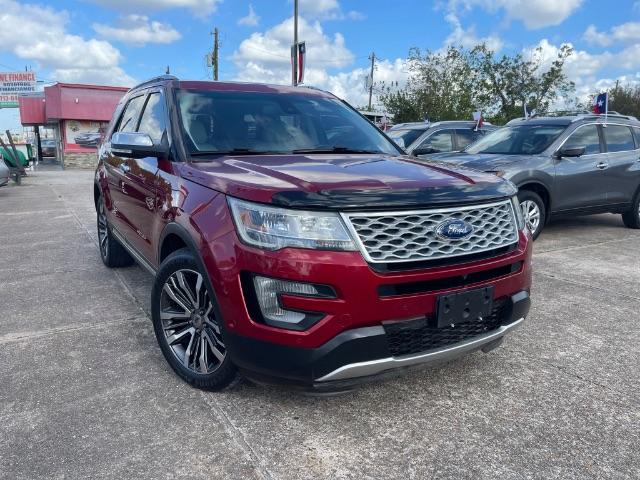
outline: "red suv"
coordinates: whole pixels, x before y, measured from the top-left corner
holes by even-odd
[[[475,350],[489,351],[522,322],[529,309],[531,238],[524,226],[514,185],[493,175],[410,160],[395,144],[350,106],[329,93],[309,88],[237,83],[183,81],[165,75],[134,87],[119,103],[100,150],[94,190],[101,257],[108,267],[127,266],[135,260],[155,276],[151,299],[153,324],[161,351],[176,373],[193,386],[214,391],[231,384],[239,372],[256,381],[329,391],[346,390],[359,383],[410,367],[447,360]]]

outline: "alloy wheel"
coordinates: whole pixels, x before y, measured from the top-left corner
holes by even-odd
[[[102,256],[106,259],[108,256],[108,232],[107,221],[103,202],[99,200],[98,207],[97,221],[98,235],[99,245]]]
[[[525,222],[527,226],[532,233],[536,232],[540,225],[541,219],[541,213],[540,208],[537,203],[531,200],[525,200],[520,204],[522,210]]]
[[[160,301],[160,318],[165,339],[173,354],[184,367],[198,374],[210,374],[220,366],[226,357],[226,348],[222,340],[219,323],[215,316],[213,305],[204,282],[203,276],[198,272],[188,269],[180,269],[173,273],[165,282],[162,289]]]

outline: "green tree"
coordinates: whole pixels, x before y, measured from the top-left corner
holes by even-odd
[[[387,111],[394,114],[396,122],[421,120],[427,117],[432,121],[470,119],[474,111],[481,110],[485,118],[500,124],[523,115],[523,105],[541,112],[547,111],[554,102],[560,98],[568,99],[576,86],[567,79],[564,69],[565,63],[574,50],[566,45],[560,48],[556,57],[550,63],[545,61],[541,47],[536,49],[528,60],[521,54],[496,56],[484,43],[469,50],[459,47],[449,47],[443,52],[422,52],[418,49],[411,49],[408,61],[410,76],[406,87],[400,91],[387,91],[380,97]]]
[[[640,118],[640,85],[621,85],[617,82],[616,85],[609,93],[609,110],[616,111],[625,115],[632,115]]]
[[[565,61],[573,54],[573,48],[564,44],[559,50],[555,59],[546,68],[542,48],[538,47],[528,60],[520,53],[511,56],[505,55],[496,59],[496,55],[483,44],[472,49],[469,56],[472,68],[477,71],[480,82],[476,102],[483,106],[493,120],[500,123],[522,116],[525,103],[530,111],[534,109],[540,112],[547,112],[552,103],[562,97],[567,99],[575,89],[574,83],[568,80],[564,71]]]

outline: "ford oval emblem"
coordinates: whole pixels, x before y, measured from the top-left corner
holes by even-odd
[[[474,229],[473,225],[461,219],[449,218],[438,224],[435,230],[439,238],[450,240],[460,240],[469,236],[473,233]]]

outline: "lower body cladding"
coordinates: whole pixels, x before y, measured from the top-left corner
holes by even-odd
[[[385,322],[381,325],[350,329],[341,333],[320,347],[314,348],[304,348],[280,345],[227,332],[226,342],[234,362],[247,377],[262,383],[285,385],[320,392],[346,391],[359,384],[394,375],[412,367],[443,363],[477,350],[489,351],[499,345],[505,335],[519,326],[527,315],[530,307],[530,300],[528,291],[522,291],[494,302],[491,313],[480,320],[445,326],[434,325],[433,320],[428,318],[391,322]]]

